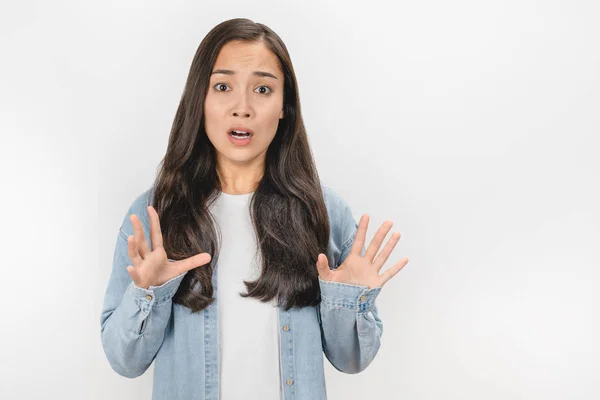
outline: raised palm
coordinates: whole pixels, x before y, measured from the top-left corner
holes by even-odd
[[[152,252],[145,237],[142,224],[138,216],[134,214],[130,215],[130,219],[134,229],[134,236],[128,235],[128,255],[133,265],[127,266],[127,270],[135,285],[141,288],[147,289],[151,286],[159,286],[172,279],[192,269],[210,263],[211,257],[209,253],[200,253],[182,260],[176,261],[169,261],[166,253],[163,247],[163,240],[158,213],[152,206],[147,206],[150,222],[150,235]]]
[[[344,262],[335,270],[330,270],[326,255],[320,252],[316,263],[319,275],[322,280],[350,284],[360,286],[368,286],[369,289],[382,286],[405,266],[408,262],[408,258],[404,258],[380,275],[379,273],[390,254],[400,239],[400,232],[394,232],[381,252],[377,255],[382,243],[393,224],[389,220],[384,222],[376,233],[364,255],[360,255],[365,243],[367,229],[370,217],[366,214],[361,216],[352,246]]]

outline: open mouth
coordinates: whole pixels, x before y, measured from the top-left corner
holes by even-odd
[[[237,139],[243,139],[248,138],[252,136],[252,134],[248,132],[236,130],[233,130],[229,132],[229,135]]]

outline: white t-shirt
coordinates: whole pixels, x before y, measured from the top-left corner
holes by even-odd
[[[252,280],[260,274],[260,253],[257,254],[255,233],[251,222],[249,204],[253,193],[234,195],[221,192],[217,200],[211,205],[210,209],[219,227],[221,239],[217,270],[218,288],[217,292],[220,352],[219,366],[220,380],[220,400],[249,399],[280,400],[281,384],[279,358],[279,333],[278,310],[274,300],[270,303],[264,303],[254,298],[242,298],[238,293],[247,291],[242,280]]]

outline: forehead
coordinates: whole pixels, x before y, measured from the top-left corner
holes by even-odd
[[[270,72],[278,76],[282,75],[281,68],[277,56],[270,50],[266,46],[262,41],[255,42],[237,41],[231,41],[224,45],[220,50],[216,59],[213,69],[230,69],[236,71],[242,71],[247,70],[251,72],[258,69]]]

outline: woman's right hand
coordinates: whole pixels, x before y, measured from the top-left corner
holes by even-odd
[[[138,216],[134,214],[130,215],[130,219],[134,229],[134,236],[128,235],[128,254],[133,266],[127,266],[127,270],[133,281],[136,286],[142,288],[147,289],[151,286],[159,286],[175,277],[195,268],[209,263],[211,259],[210,253],[200,253],[185,259],[177,261],[168,261],[167,255],[163,247],[163,241],[158,214],[152,206],[147,206],[150,222],[150,236],[153,251],[151,251],[145,238],[142,224]]]

